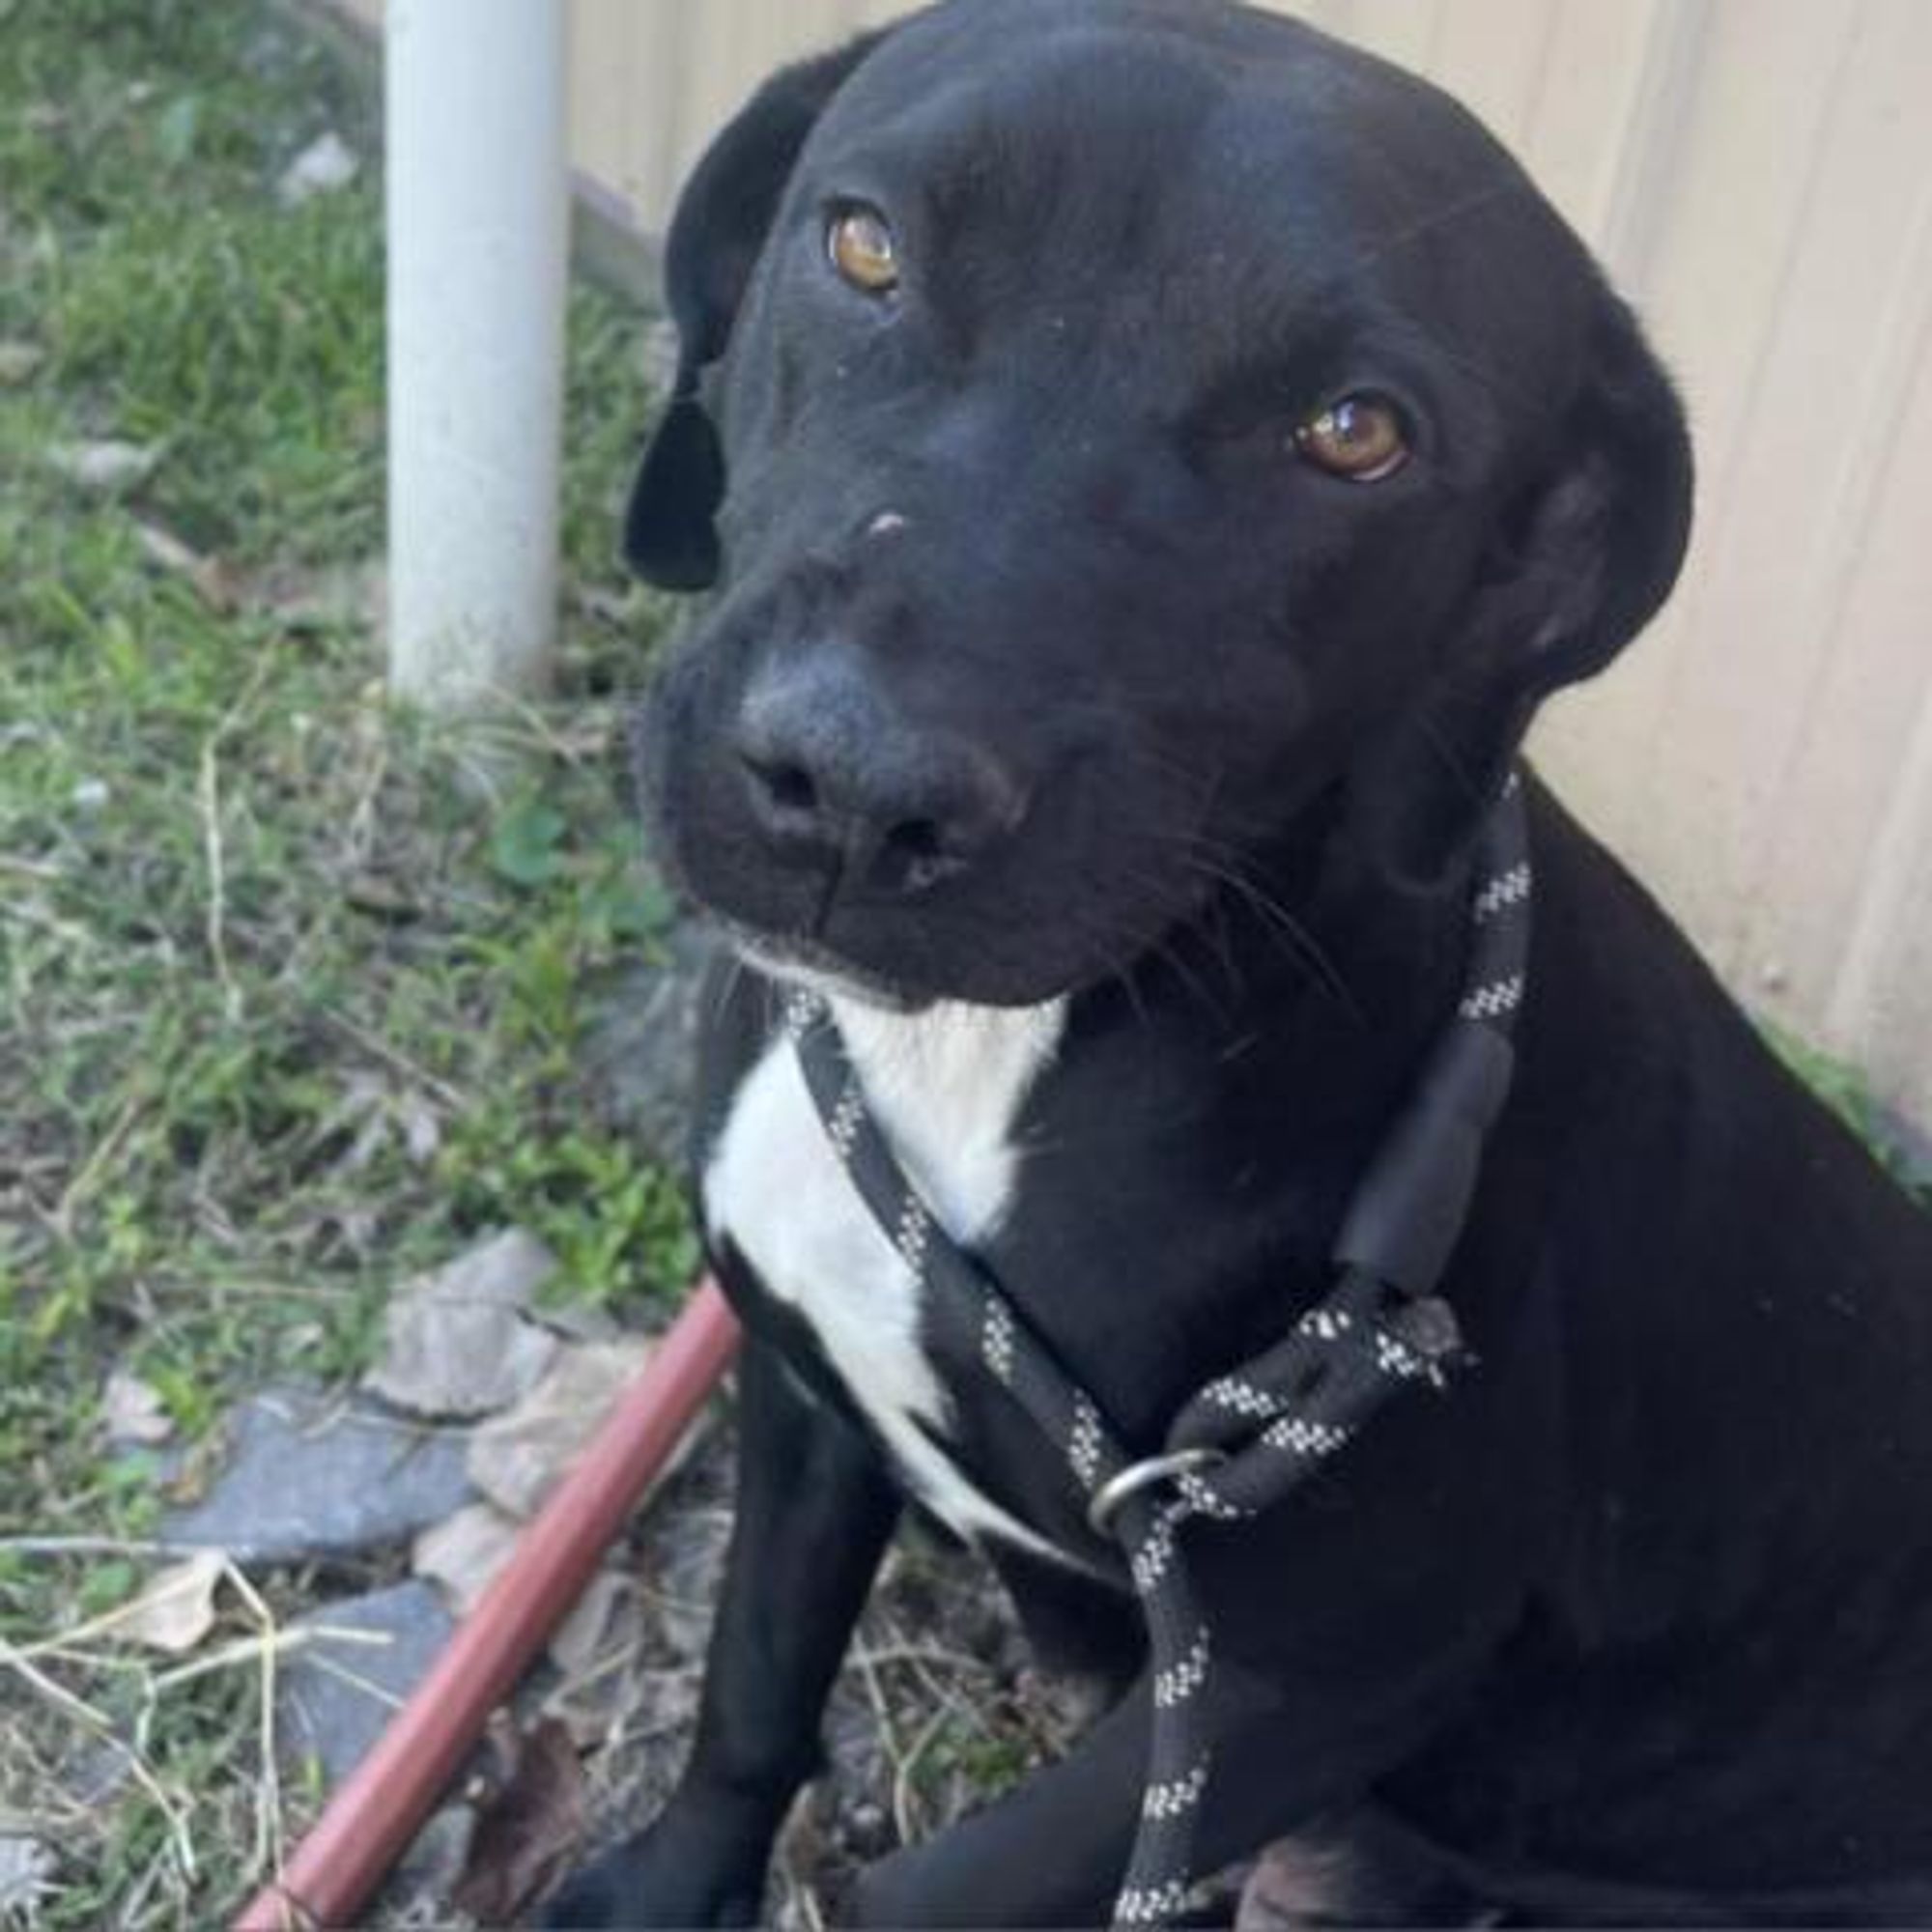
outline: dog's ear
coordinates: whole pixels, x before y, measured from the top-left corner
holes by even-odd
[[[1480,822],[1471,806],[1493,796],[1540,704],[1551,692],[1602,670],[1648,624],[1676,582],[1689,539],[1693,491],[1692,456],[1682,407],[1628,307],[1605,289],[1597,307],[1588,371],[1544,462],[1521,489],[1487,557],[1478,585],[1460,616],[1426,702],[1377,753],[1360,788],[1378,847],[1392,869],[1416,882],[1435,877]]]
[[[1529,702],[1604,668],[1657,612],[1677,579],[1690,534],[1693,480],[1691,452],[1681,405],[1627,305],[1605,291],[1598,305],[1590,370],[1561,430],[1555,459],[1528,487],[1488,568],[1466,645],[1515,682]]]
[[[699,396],[700,374],[724,355],[739,309],[792,170],[812,128],[840,86],[885,35],[881,31],[862,37],[830,54],[784,69],[768,80],[709,146],[681,192],[664,252],[667,299],[680,343],[673,391],[634,486],[626,517],[624,545],[627,561],[646,581],[671,590],[702,590],[715,582],[722,561],[714,518],[725,491],[724,464],[717,431]]]

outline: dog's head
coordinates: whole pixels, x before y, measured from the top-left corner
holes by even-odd
[[[635,567],[658,583],[718,592],[663,670],[645,726],[647,787],[668,860],[688,889],[775,953],[912,999],[1036,1002],[1117,968],[1266,864],[1319,799],[1338,799],[1388,867],[1427,879],[1457,851],[1543,695],[1601,668],[1648,619],[1675,579],[1688,530],[1690,464],[1679,408],[1634,324],[1573,235],[1477,122],[1427,84],[1288,21],[1210,0],[950,0],[886,34],[776,76],[716,141],[687,186],[668,242],[668,290],[683,351],[676,394],[639,474],[626,532]]]

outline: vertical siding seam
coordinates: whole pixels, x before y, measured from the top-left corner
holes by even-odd
[[[1708,55],[1715,0],[1655,0],[1646,33],[1646,44],[1624,135],[1623,152],[1600,226],[1600,247],[1620,287],[1635,296],[1645,290],[1661,229],[1660,214],[1667,200],[1665,185],[1681,156],[1692,124],[1692,106]]]
[[[1867,858],[1866,881],[1849,929],[1842,964],[1825,1012],[1826,1033],[1833,1041],[1861,1042],[1869,1034],[1886,956],[1905,912],[1900,895],[1924,827],[1932,824],[1932,684],[1920,697],[1910,746],[1884,823]],[[1912,908],[1922,917],[1923,907]]]
[[[1538,106],[1548,84],[1564,9],[1552,0],[1544,0],[1539,10],[1541,25],[1540,38],[1535,57],[1527,71],[1527,84],[1514,110],[1514,122],[1510,138],[1512,148],[1520,156],[1526,154],[1535,128]]]
[[[1433,80],[1439,71],[1442,60],[1445,30],[1450,8],[1457,4],[1457,0],[1434,0],[1434,8],[1423,50],[1422,71]]]
[[[1824,504],[1826,530],[1819,547],[1825,561],[1816,594],[1804,600],[1819,639],[1800,698],[1801,717],[1814,718],[1819,696],[1839,661],[1847,608],[1866,552],[1872,506],[1882,498],[1903,450],[1902,425],[1895,413],[1887,425],[1882,408],[1885,397],[1910,384],[1932,354],[1932,184],[1921,189],[1890,308],[1900,319],[1879,330],[1875,352],[1865,358],[1865,379],[1853,421],[1861,427],[1878,420],[1885,440],[1874,449],[1852,437],[1857,455],[1848,457]],[[1767,839],[1741,896],[1746,921],[1745,943],[1747,948],[1761,929],[1776,850],[1775,840]],[[1866,895],[1885,882],[1869,868],[1861,886],[1828,1009],[1836,1026],[1838,991],[1856,936],[1869,927]],[[1803,729],[1793,737],[1780,767],[1780,795],[1788,795],[1810,740]],[[1881,826],[1890,822],[1889,807]]]
[[[1765,299],[1765,321],[1750,345],[1741,395],[1747,400],[1736,432],[1715,473],[1708,473],[1700,453],[1693,541],[1694,570],[1675,600],[1681,640],[1665,671],[1659,701],[1666,715],[1677,709],[1679,695],[1695,663],[1714,645],[1715,627],[1706,621],[1720,565],[1729,553],[1744,511],[1745,492],[1739,479],[1752,418],[1761,405],[1765,372],[1779,338],[1788,297],[1813,215],[1832,128],[1841,104],[1835,98],[1843,85],[1856,34],[1839,36],[1822,88],[1827,104],[1819,115],[1789,213],[1776,275]],[[1722,934],[1699,929],[1720,974],[1735,979],[1740,962],[1741,923],[1733,912]],[[1652,732],[1638,753],[1638,782],[1645,794],[1670,790],[1658,777],[1668,736]],[[1714,875],[1721,883],[1721,864]]]

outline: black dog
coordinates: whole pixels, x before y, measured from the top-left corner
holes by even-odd
[[[629,547],[646,578],[720,595],[664,670],[643,734],[662,848],[691,894],[729,922],[752,967],[723,990],[705,1059],[699,1193],[717,1264],[747,1323],[739,1510],[693,1763],[664,1816],[565,1893],[559,1923],[685,1924],[753,1917],[774,1830],[814,1761],[818,1710],[907,1491],[984,1547],[1049,1661],[1104,1677],[1119,1698],[1068,1758],[967,1823],[873,1869],[856,1909],[885,1923],[1088,1922],[1107,1912],[1138,1813],[1151,1698],[1135,1605],[1051,1451],[994,1385],[935,1376],[910,1272],[839,1171],[775,1018],[777,983],[825,990],[875,1114],[952,1237],[978,1255],[1140,1455],[1202,1383],[1273,1343],[1326,1288],[1336,1219],[1459,998],[1475,833],[1544,696],[1606,665],[1668,593],[1687,536],[1691,469],[1678,407],[1633,323],[1570,232],[1473,120],[1425,84],[1284,20],[1211,0],[950,0],[891,32],[775,77],[719,139],[688,186],[668,249],[685,368],[631,507]],[[1223,1861],[1297,1832],[1324,1847],[1328,1918],[1932,1923],[1932,1224],[1779,1067],[1666,921],[1605,853],[1532,787],[1536,925],[1515,1085],[1444,1285],[1476,1362],[1444,1395],[1406,1395],[1292,1500],[1252,1522],[1183,1533],[1226,1668],[1201,1853]]]

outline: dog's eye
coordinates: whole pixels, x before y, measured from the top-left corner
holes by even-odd
[[[867,204],[847,203],[834,212],[827,232],[827,251],[836,270],[848,284],[869,295],[884,296],[896,289],[899,278],[896,245],[893,231],[882,213]]]
[[[1406,466],[1411,454],[1404,418],[1392,403],[1373,395],[1351,395],[1336,402],[1294,431],[1295,449],[1318,467],[1334,475],[1355,482],[1375,482],[1390,477]]]

